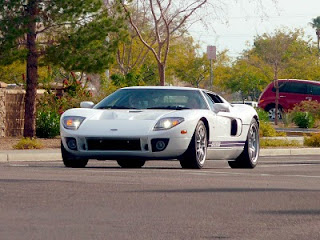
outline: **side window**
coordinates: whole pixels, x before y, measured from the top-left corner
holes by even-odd
[[[223,103],[223,102],[219,96],[214,94],[207,93],[208,95],[214,103]]]
[[[316,85],[311,85],[311,89],[312,93],[311,91],[312,95],[320,95],[320,86]]]
[[[288,82],[283,84],[279,83],[279,92],[291,93],[302,94],[308,94],[308,91],[307,84],[298,82]],[[275,92],[275,88],[273,87],[272,91]]]
[[[279,86],[279,92],[285,92],[286,87],[287,83],[281,82],[280,81],[278,82]],[[274,86],[272,89],[272,92],[276,92],[276,90]]]
[[[288,83],[285,89],[285,92],[291,93],[306,94],[307,94],[307,85],[303,83],[291,82],[293,83]]]
[[[279,82],[279,92],[286,92],[286,90],[284,89],[286,89],[288,84],[287,83],[283,83]]]
[[[207,93],[203,92],[204,95],[209,104],[211,109],[214,108],[214,103],[212,99],[211,99]]]

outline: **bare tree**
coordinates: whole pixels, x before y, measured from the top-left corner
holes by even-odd
[[[125,75],[132,71],[132,69],[142,67],[140,66],[144,63],[147,56],[150,52],[148,48],[141,42],[138,35],[132,26],[129,26],[128,29],[129,34],[128,35],[127,41],[122,42],[119,46],[117,51],[116,58],[119,68],[120,72]],[[132,11],[132,18],[139,29],[143,38],[147,40],[146,41],[151,43],[151,47],[155,43],[155,39],[153,36],[152,28],[150,25],[151,19],[148,19],[147,12],[141,6],[140,8],[138,4],[135,9],[139,11]]]
[[[225,14],[225,10],[229,2],[224,0],[145,0],[119,0],[124,10],[127,14],[130,24],[143,44],[151,51],[155,58],[158,65],[158,69],[160,78],[160,85],[165,85],[165,72],[170,44],[172,38],[176,37],[186,32],[189,27],[196,22],[201,21],[206,26],[210,25]],[[133,16],[133,11],[138,10],[137,5],[149,16],[145,19],[151,19],[152,23],[151,24],[153,31],[153,38],[146,38],[143,34],[142,30]],[[264,14],[262,0],[252,0],[252,3],[256,5],[259,10]],[[275,2],[278,0],[269,0]],[[234,0],[235,3],[238,0]]]
[[[132,9],[132,5],[123,1],[121,3],[124,10],[128,15],[129,21],[141,41],[152,53],[157,61],[160,80],[160,85],[165,85],[165,71],[170,45],[170,40],[174,37],[179,35],[186,31],[185,27],[188,21],[195,12],[204,7],[208,2],[208,0],[181,1],[165,0],[137,0],[135,4],[139,3],[146,13],[150,13],[150,19],[152,19],[153,34],[153,38],[149,39],[145,38],[141,30],[132,15],[130,8]]]

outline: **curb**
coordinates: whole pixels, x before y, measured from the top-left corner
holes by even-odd
[[[261,149],[260,152],[260,156],[295,156],[302,155],[300,156],[309,155],[320,155],[320,148],[291,148],[283,149],[272,148],[268,149]]]
[[[0,153],[0,162],[9,162],[30,161],[61,161],[62,159],[61,153],[60,150],[55,151],[51,150],[50,151],[30,150],[11,150],[13,151],[1,152]]]
[[[50,151],[42,150],[20,150],[0,151],[0,162],[12,162],[35,161],[61,161],[62,159],[61,153],[59,148],[59,150],[48,150]],[[269,149],[261,149],[259,156],[263,157],[274,156],[288,156],[309,155],[320,155],[320,148],[289,148],[283,149],[271,148]]]

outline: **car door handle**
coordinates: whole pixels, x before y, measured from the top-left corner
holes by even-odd
[[[281,98],[285,98],[287,96],[278,96]]]

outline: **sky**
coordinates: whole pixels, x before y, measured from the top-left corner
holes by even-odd
[[[195,41],[200,43],[202,51],[205,53],[208,45],[213,45],[217,47],[217,51],[221,51],[225,49],[229,49],[229,55],[233,57],[239,56],[244,49],[248,49],[253,43],[254,36],[266,33],[272,33],[275,29],[284,28],[291,30],[298,28],[302,28],[305,32],[306,36],[311,36],[316,43],[316,36],[315,31],[310,24],[313,18],[320,16],[320,0],[277,0],[276,4],[271,0],[262,0],[263,8],[257,6],[253,0],[246,0],[230,1],[225,9],[225,17],[217,21],[212,21],[208,30],[201,23],[196,23],[188,29]]]

